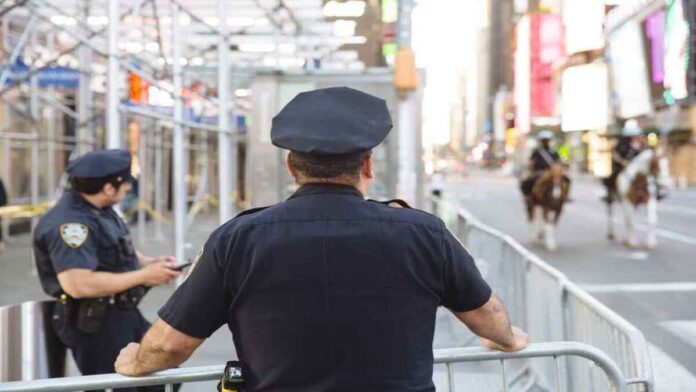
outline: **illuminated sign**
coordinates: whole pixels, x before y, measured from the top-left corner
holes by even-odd
[[[616,30],[608,37],[609,45],[609,57],[611,66],[613,89],[615,94],[616,114],[622,118],[630,118],[649,113],[652,111],[647,67],[640,25],[638,21],[630,21]]]

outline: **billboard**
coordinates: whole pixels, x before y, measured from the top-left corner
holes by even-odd
[[[605,45],[604,34],[605,4],[604,0],[564,0],[563,6],[563,10],[565,29],[565,44],[566,52],[570,54],[586,51],[602,49]]]
[[[598,129],[606,126],[608,122],[609,95],[608,90],[608,72],[605,64],[595,63],[566,68],[563,73],[562,80],[562,119],[561,126],[563,131],[578,131]]]
[[[652,109],[646,59],[640,23],[636,21],[630,21],[616,29],[608,38],[609,58],[611,66],[612,82],[615,102],[616,115],[621,118],[630,118],[650,113]]]
[[[556,115],[556,88],[554,78],[554,65],[563,55],[562,22],[560,16],[550,13],[535,13],[522,16],[516,27],[515,76],[515,90],[514,95],[516,110],[516,128],[522,133],[529,132],[533,117],[548,117]]]
[[[688,97],[687,72],[690,56],[689,39],[689,25],[685,16],[682,0],[668,0],[665,23],[664,66],[664,78],[663,83],[665,91],[665,100],[667,104],[672,104],[676,101],[684,99]]]

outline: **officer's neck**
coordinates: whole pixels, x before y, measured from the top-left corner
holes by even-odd
[[[315,179],[306,179],[298,180],[297,183],[300,187],[308,184],[315,184],[338,185],[351,186],[355,188],[360,191],[362,195],[366,195],[369,188],[369,180],[363,179],[361,176],[361,180],[357,183],[346,182],[337,180]]]
[[[101,209],[112,206],[108,197],[102,193],[92,194],[93,195],[83,193],[79,193],[82,198],[90,204],[96,208]]]

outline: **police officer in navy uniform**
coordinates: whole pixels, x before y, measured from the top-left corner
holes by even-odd
[[[611,172],[610,176],[604,179],[604,184],[606,188],[607,192],[603,199],[607,203],[613,202],[616,196],[616,184],[618,176],[632,160],[642,152],[644,148],[643,137],[643,131],[638,125],[637,120],[631,119],[626,122],[619,139],[612,151],[612,159]]]
[[[549,169],[553,165],[560,163],[560,156],[551,146],[551,141],[553,138],[553,132],[547,130],[543,130],[538,133],[537,138],[539,144],[533,151],[529,159],[529,175],[521,184],[521,189],[524,196],[529,197],[536,182],[542,172]]]
[[[179,365],[208,337],[225,323],[231,330],[238,357],[246,370],[244,391],[433,391],[433,339],[437,307],[446,306],[490,347],[510,352],[526,347],[527,334],[511,326],[504,308],[481,276],[471,256],[438,218],[416,209],[364,199],[373,175],[371,149],[384,140],[393,125],[385,101],[356,90],[343,87],[316,90],[299,94],[273,119],[271,137],[276,146],[290,150],[285,163],[300,187],[288,200],[272,206],[245,211],[216,230],[206,242],[185,280],[162,309],[141,344],[132,343],[122,350],[115,367],[119,373],[135,376]]]
[[[67,169],[71,186],[52,209],[40,220],[34,232],[33,250],[41,284],[47,294],[58,299],[53,318],[54,327],[60,338],[71,350],[79,370],[85,375],[114,372],[114,362],[120,349],[129,342],[140,340],[150,325],[136,307],[148,287],[169,282],[179,274],[173,257],[166,256],[155,258],[147,257],[134,250],[128,228],[112,207],[121,201],[130,188],[131,155],[125,150],[107,150],[87,153],[70,162]]]

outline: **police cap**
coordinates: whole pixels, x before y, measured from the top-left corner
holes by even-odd
[[[102,150],[89,152],[70,161],[67,168],[68,175],[74,178],[87,179],[102,179],[110,177],[119,176],[123,177],[120,182],[127,181],[132,179],[130,172],[132,159],[131,155],[127,150],[121,149],[112,149],[108,150]]]
[[[384,100],[366,93],[346,87],[334,87],[300,93],[294,98],[273,118],[271,136],[273,144],[281,148],[318,157],[337,158],[350,158],[362,156],[385,139],[392,127],[392,120]]]

